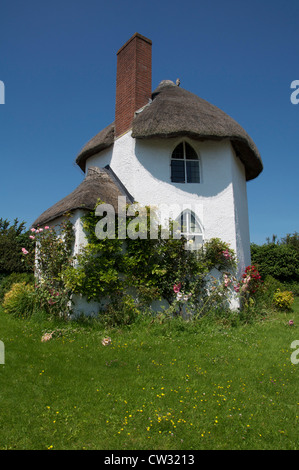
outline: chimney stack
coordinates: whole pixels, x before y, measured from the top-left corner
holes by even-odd
[[[151,97],[152,91],[151,74],[151,51],[152,41],[136,32],[117,52],[117,67],[116,90],[115,130],[115,136],[118,137],[126,132],[131,128],[135,111],[146,105]]]

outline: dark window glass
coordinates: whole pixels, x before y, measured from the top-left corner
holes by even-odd
[[[184,148],[183,143],[181,143],[175,148],[172,154],[172,158],[179,159],[183,159],[184,157]]]
[[[188,161],[186,162],[187,172],[187,182],[190,183],[199,183],[199,162],[197,161]]]
[[[186,155],[186,159],[198,159],[198,157],[194,149],[187,143],[185,143],[185,149]]]
[[[171,165],[171,181],[181,183],[200,183],[199,164],[198,157],[194,149],[186,142],[182,142],[175,148],[172,154]]]
[[[174,182],[185,182],[185,178],[184,161],[172,160],[171,163],[171,181]]]

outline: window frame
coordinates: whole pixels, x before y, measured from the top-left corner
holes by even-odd
[[[179,215],[176,219],[176,221],[179,225],[180,235],[187,240],[186,248],[190,250],[196,250],[202,246],[204,241],[204,234],[202,225],[199,219],[195,213],[190,209],[184,209]],[[194,218],[194,222],[195,228],[193,231],[192,226],[192,217]],[[186,227],[182,224],[186,221]]]
[[[177,184],[200,184],[202,180],[201,176],[201,172],[200,157],[198,153],[194,148],[187,140],[183,140],[176,144],[171,153],[170,158],[170,182]],[[173,181],[173,171],[172,162],[177,161],[183,162],[184,170],[184,181]],[[188,181],[188,173],[190,173],[191,164],[188,170],[188,162],[196,162],[197,164],[198,177],[198,181]],[[183,157],[179,158],[173,157],[175,150],[182,144],[183,146]],[[186,144],[190,147],[195,154],[196,154],[197,158],[187,158]],[[191,171],[191,180],[194,172]]]

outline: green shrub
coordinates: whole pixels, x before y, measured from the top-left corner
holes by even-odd
[[[273,298],[273,302],[275,307],[281,310],[290,310],[294,301],[294,297],[292,292],[288,291],[282,291],[278,290],[274,295]]]
[[[285,290],[292,291],[292,292],[294,295],[295,296],[299,296],[299,282],[293,281],[289,281],[291,282],[285,282],[281,285],[283,285],[283,289],[281,290]]]
[[[23,282],[13,284],[11,288],[4,296],[4,300],[2,305],[5,312],[13,315],[19,317],[27,317],[31,316],[34,311],[35,307],[36,299],[33,286],[24,282]]]
[[[148,305],[154,300],[164,298],[171,304],[177,298],[173,288],[176,283],[181,283],[183,291],[192,292],[193,298],[202,298],[205,278],[211,268],[216,264],[219,269],[229,269],[235,266],[234,252],[230,249],[228,244],[223,242],[219,239],[213,239],[206,243],[203,249],[195,252],[185,249],[186,239],[173,239],[170,223],[169,239],[161,237],[152,240],[148,231],[146,240],[138,238],[116,239],[98,239],[95,234],[95,229],[99,219],[94,213],[90,212],[83,217],[84,227],[88,239],[88,243],[77,256],[76,264],[70,264],[64,269],[62,274],[66,287],[75,293],[83,295],[89,301],[110,297],[111,302],[115,296],[118,303],[118,293],[133,288],[140,302]],[[142,228],[149,231],[151,226]],[[130,225],[130,218],[126,221]]]
[[[107,327],[113,327],[132,324],[137,318],[140,312],[137,307],[133,298],[129,295],[118,292],[118,295],[113,296],[110,303],[101,311],[99,313],[99,318],[102,323]]]
[[[299,252],[295,247],[289,244],[279,244],[271,243],[269,244],[265,244],[260,246],[255,244],[251,244],[251,258],[253,264],[257,265],[262,278],[264,278],[269,275],[282,282],[299,282]]]
[[[11,274],[6,276],[1,279],[0,284],[0,303],[3,301],[5,293],[7,293],[11,288],[13,284],[17,283],[24,282],[33,286],[34,284],[34,274],[32,273],[13,273]]]
[[[285,290],[284,287],[284,286],[280,281],[276,279],[273,276],[267,275],[264,281],[264,288],[263,290],[269,300],[270,299],[272,303],[272,301],[274,293],[278,291],[276,290]]]
[[[220,270],[224,269],[228,269],[236,266],[235,256],[234,252],[230,247],[228,243],[224,242],[218,238],[213,238],[206,242],[204,245],[205,260],[206,260],[209,270],[217,266]]]
[[[30,245],[29,232],[26,231],[25,222],[20,222],[16,218],[12,224],[6,219],[0,218],[0,273],[9,274],[13,272],[33,272],[34,262],[34,254],[32,253],[27,259],[25,264],[22,254],[22,248],[29,249]]]

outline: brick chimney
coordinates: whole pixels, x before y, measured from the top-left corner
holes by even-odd
[[[117,52],[117,68],[116,91],[115,129],[115,136],[117,137],[125,133],[131,128],[135,111],[147,104],[152,92],[151,75],[151,51],[152,41],[136,32]]]

